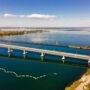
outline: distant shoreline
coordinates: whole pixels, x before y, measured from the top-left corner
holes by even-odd
[[[19,31],[21,30],[9,31],[2,31],[1,29],[0,33],[0,37],[1,36],[14,35],[20,35],[32,33],[38,33],[45,32],[47,31],[41,30],[27,30]]]
[[[90,50],[90,46],[81,46],[69,45],[70,48],[74,48],[81,49],[86,49]]]
[[[90,27],[0,27],[0,30],[4,31],[3,30],[5,31],[10,30],[10,31],[12,30],[16,31],[17,30],[23,31],[21,30],[51,30],[64,31],[86,31],[90,32]]]
[[[70,45],[64,46],[66,45],[59,45],[49,44],[41,43],[29,42],[24,42],[11,40],[0,40],[2,42],[7,42],[18,43],[29,44],[42,45],[54,46],[61,47],[66,47],[70,48],[81,49],[90,50],[90,46],[80,46]]]

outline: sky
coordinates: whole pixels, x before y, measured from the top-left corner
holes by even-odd
[[[6,26],[5,27],[9,26],[13,27],[17,26],[15,27],[90,27],[90,0],[0,0],[0,27]]]

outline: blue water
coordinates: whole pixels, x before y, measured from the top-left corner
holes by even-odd
[[[71,58],[66,57],[65,62],[64,64],[61,59],[63,57],[59,56],[45,55],[43,63],[40,58],[40,54],[36,53],[28,52],[25,60],[23,57],[22,52],[23,51],[17,50],[13,50],[13,52],[9,58],[8,56],[7,49],[5,48],[0,48],[0,86],[0,90],[40,90],[64,90],[65,87],[73,81],[78,78],[85,72],[87,68],[86,67],[87,62],[84,60],[77,59]],[[22,46],[38,48],[60,51],[67,52],[83,54],[90,55],[90,50],[75,49],[62,46],[55,46],[55,44],[62,45],[90,45],[90,33],[82,31],[83,32],[67,31],[56,31],[52,32],[46,32],[34,34],[20,35],[12,36],[8,36],[0,37],[0,40],[11,40],[16,41],[14,42],[3,42],[1,41],[0,43],[12,44]],[[34,44],[28,44],[32,42],[37,43],[43,43],[46,45]],[[25,42],[23,43],[14,43],[17,41],[20,42]],[[50,45],[47,45],[48,44]]]
[[[86,69],[85,67],[75,66],[63,64],[58,64],[42,62],[38,62],[30,60],[28,61],[17,59],[1,58],[0,59],[0,88],[2,90],[13,90],[11,89],[16,90],[38,90],[36,89],[43,90],[64,90],[65,86],[72,81],[82,74]],[[12,73],[6,73],[9,71],[10,72],[14,72],[20,76],[22,77],[18,77]],[[7,72],[4,72],[2,69],[2,68],[6,70]],[[27,78],[26,75],[29,75]],[[25,76],[22,76],[23,75]]]
[[[18,41],[21,42],[19,41],[24,42],[32,42],[39,43],[52,44],[67,45],[90,45],[90,38],[89,40],[90,36],[90,31],[55,31],[57,30],[53,31],[40,33],[37,33],[33,34],[35,33],[29,34],[20,35],[12,36],[6,36],[0,37],[0,40],[9,40]]]

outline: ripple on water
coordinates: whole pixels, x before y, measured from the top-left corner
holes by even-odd
[[[58,73],[54,73],[45,75],[41,75],[37,77],[33,76],[29,74],[17,74],[17,73],[13,71],[9,71],[4,68],[0,68],[0,71],[3,71],[3,73],[8,74],[12,74],[17,78],[31,78],[35,80],[42,79],[40,78],[45,78],[46,76],[53,75],[58,75]]]

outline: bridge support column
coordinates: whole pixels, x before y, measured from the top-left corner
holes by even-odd
[[[27,52],[24,50],[23,49],[23,54],[24,60],[26,57]]]
[[[41,53],[41,59],[43,62],[44,58],[44,53]]]
[[[12,52],[14,51],[10,48],[8,48],[8,56],[10,57]]]
[[[88,61],[88,65],[90,66],[90,58]]]
[[[65,56],[62,57],[62,61],[64,64],[65,60]]]

